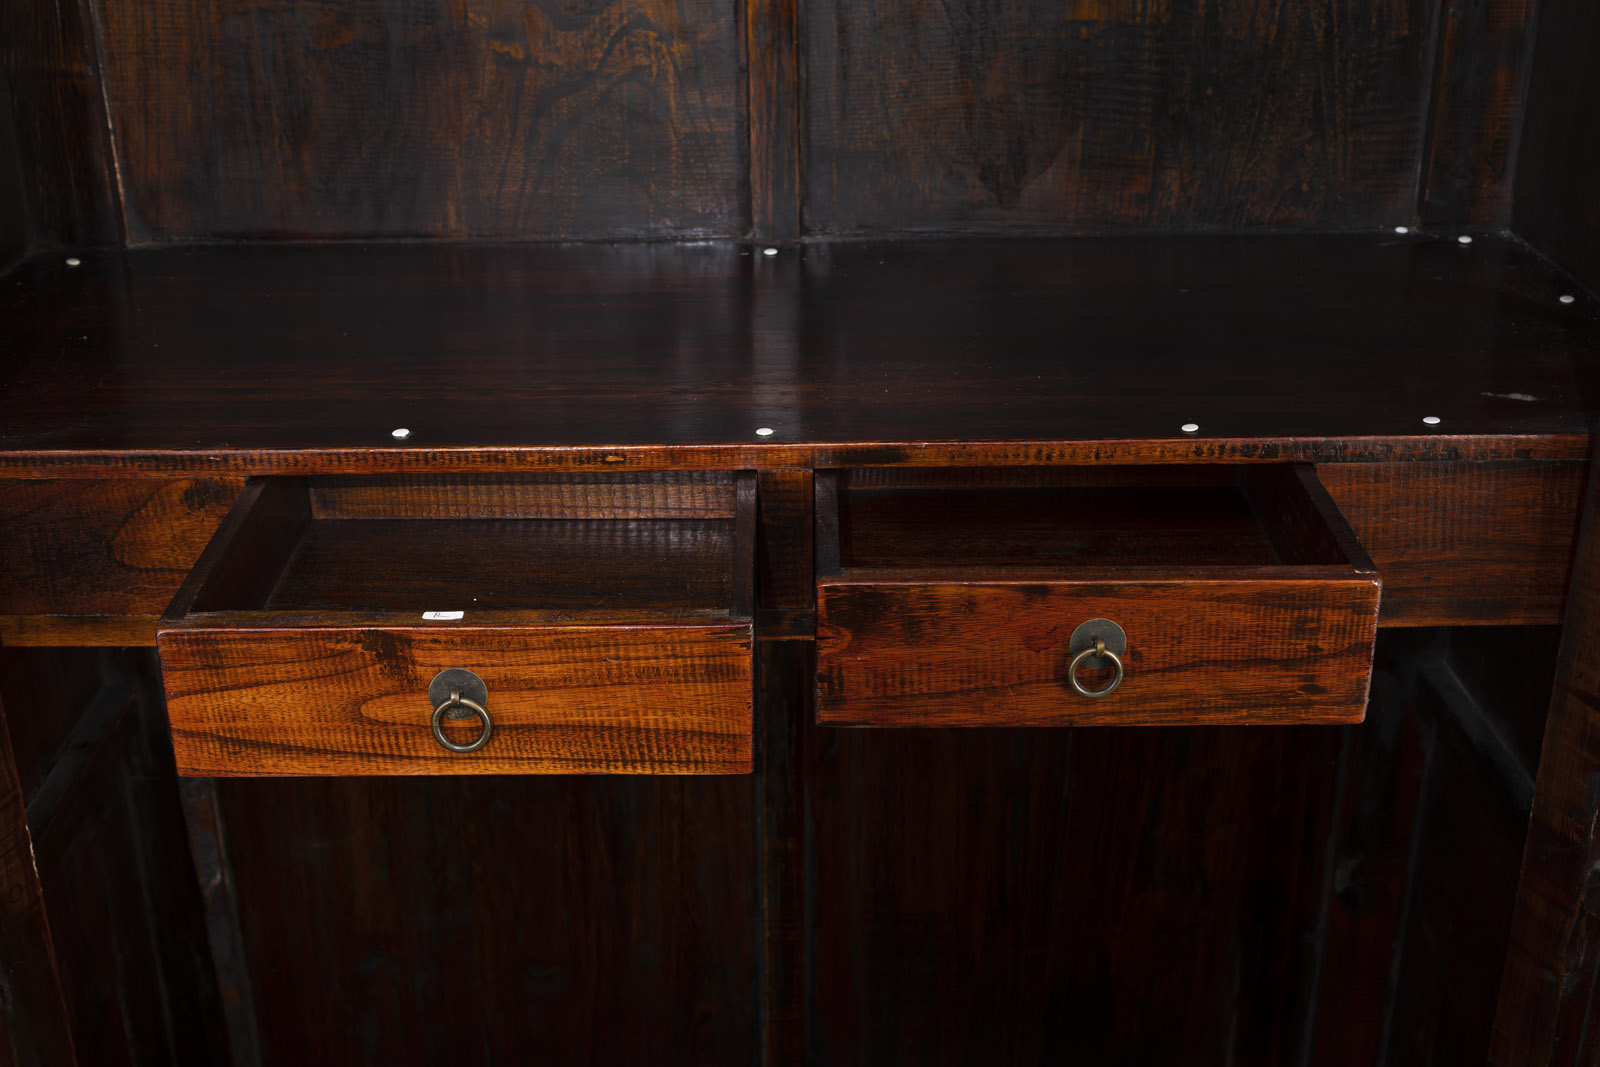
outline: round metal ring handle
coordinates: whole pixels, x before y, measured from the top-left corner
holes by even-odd
[[[460,689],[451,689],[449,699],[435,707],[431,722],[432,731],[437,741],[447,750],[457,753],[470,753],[482,748],[490,738],[492,730],[492,719],[483,704],[461,695]],[[470,710],[482,723],[482,731],[474,741],[464,744],[453,742],[443,734],[442,723],[447,712],[458,707]]]
[[[1092,646],[1081,651],[1070,661],[1068,669],[1069,682],[1074,690],[1080,695],[1089,699],[1100,699],[1108,696],[1118,688],[1124,677],[1124,666],[1120,657],[1105,646],[1104,640],[1096,637]],[[1078,674],[1079,667],[1090,657],[1099,657],[1110,661],[1114,670],[1113,678],[1108,684],[1099,689],[1092,690],[1087,688],[1079,681]]]

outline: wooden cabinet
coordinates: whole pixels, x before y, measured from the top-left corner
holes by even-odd
[[[206,4],[15,0],[0,23],[0,1063],[758,1063],[1573,1064],[1594,1060],[1600,931],[1591,914],[1596,815],[1594,437],[1600,382],[1599,7],[1574,0],[1344,0],[1340,3],[679,2]]]

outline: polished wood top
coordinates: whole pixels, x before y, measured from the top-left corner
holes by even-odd
[[[1600,305],[1551,263],[1506,238],[1367,234],[818,243],[765,254],[736,244],[400,245],[249,245],[87,252],[36,257],[0,279],[7,356],[0,363],[0,470],[12,475],[217,470],[257,472],[558,467],[700,467],[1261,459],[1582,458],[1600,382]]]

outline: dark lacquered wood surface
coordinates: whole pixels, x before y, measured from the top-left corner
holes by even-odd
[[[1539,61],[1530,80],[1516,188],[1515,231],[1550,252],[1594,286],[1600,286],[1600,199],[1594,195],[1595,176],[1600,167],[1600,104],[1596,91],[1600,86],[1600,68],[1594,61],[1600,46],[1600,6],[1578,0],[1554,0],[1541,8],[1537,48]]]
[[[758,798],[750,778],[513,777],[478,779],[448,776],[394,780],[225,781],[218,786],[237,886],[243,957],[252,972],[263,1063],[358,1062],[482,1064],[512,1062],[750,1064],[757,1061],[761,1008],[761,895],[756,881]]]
[[[1346,225],[1408,220],[1413,213],[1432,45],[1440,9],[1422,0],[1348,0],[1330,9],[1273,0],[1240,0],[1222,7],[960,0],[935,5],[896,0],[870,5],[820,0],[806,12],[807,224],[815,232],[1134,226]]]
[[[393,0],[356,4],[251,6],[246,12],[189,0],[156,0],[137,4],[104,3],[95,27],[105,71],[101,88],[117,133],[114,145],[121,197],[135,241],[233,236],[648,236],[738,233],[744,213],[740,41],[735,6],[706,0],[640,0],[514,5],[478,0],[442,5]]]
[[[204,248],[89,255],[78,269],[53,256],[32,261],[0,282],[0,309],[13,355],[0,366],[0,462],[15,473],[143,468],[330,470],[504,466],[789,466],[910,462],[1042,463],[1115,459],[1580,457],[1599,380],[1600,316],[1575,285],[1527,251],[1500,240],[1370,234],[1332,237],[1224,237],[819,245],[766,258],[734,245],[497,247],[451,246]]]

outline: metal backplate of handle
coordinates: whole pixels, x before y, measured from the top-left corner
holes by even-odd
[[[1067,671],[1068,680],[1075,692],[1088,699],[1100,699],[1108,696],[1121,685],[1125,673],[1123,659],[1127,651],[1127,637],[1120,625],[1108,619],[1093,619],[1082,624],[1074,630],[1069,640],[1069,651],[1072,655]],[[1097,689],[1089,689],[1079,680],[1079,671],[1085,669],[1100,670],[1109,669],[1113,671],[1113,677],[1109,683]]]
[[[452,752],[467,753],[475,751],[486,745],[492,733],[492,723],[487,707],[487,687],[480,677],[467,669],[452,668],[441,672],[429,683],[428,698],[434,708],[431,724],[433,734],[440,745]],[[482,726],[480,735],[471,743],[461,744],[450,740],[444,733],[442,727],[444,719],[465,720],[474,718],[481,720]]]

